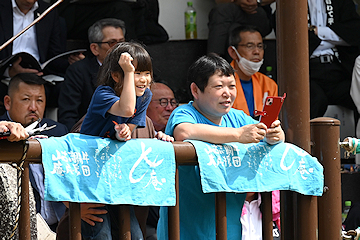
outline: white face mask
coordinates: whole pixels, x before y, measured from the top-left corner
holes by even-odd
[[[241,57],[237,50],[233,45],[232,47],[236,54],[240,60],[241,61],[236,60],[236,62],[238,66],[245,75],[250,76],[258,72],[263,63],[263,59],[259,62],[253,62]]]

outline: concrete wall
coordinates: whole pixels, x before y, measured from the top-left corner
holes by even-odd
[[[165,28],[169,35],[169,40],[185,40],[184,12],[187,6],[187,0],[158,0],[159,2],[160,13],[159,16],[159,23]],[[208,21],[208,15],[211,9],[216,5],[215,0],[192,0],[193,5],[197,12],[197,31],[198,39],[208,39],[208,29],[207,25]],[[275,39],[275,35],[274,31],[265,37],[268,39]],[[275,12],[276,6],[274,2],[271,6]]]
[[[187,6],[187,0],[159,0],[159,6],[160,10],[159,19],[159,23],[165,28],[169,35],[169,40],[184,40],[185,38],[184,16],[184,12]],[[207,39],[208,35],[208,30],[207,26],[208,20],[208,15],[213,6],[215,6],[215,0],[192,0],[193,6],[197,12],[197,31],[198,39]]]

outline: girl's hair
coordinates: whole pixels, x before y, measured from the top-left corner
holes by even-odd
[[[112,87],[118,94],[120,94],[123,86],[124,74],[123,70],[118,62],[122,53],[126,52],[130,54],[134,60],[133,63],[136,62],[135,71],[150,71],[152,79],[153,79],[152,61],[150,56],[143,46],[138,43],[132,42],[122,42],[117,44],[112,48],[110,53],[106,57],[99,71],[98,76],[98,85],[103,85]],[[116,72],[120,74],[120,79],[119,83],[116,83],[110,74]]]

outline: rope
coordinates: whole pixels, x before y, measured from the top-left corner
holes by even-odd
[[[23,154],[20,161],[17,165],[12,164],[8,164],[16,169],[17,169],[17,187],[18,191],[17,200],[17,207],[15,220],[15,224],[13,228],[12,232],[10,236],[10,239],[15,239],[16,233],[18,226],[19,219],[21,206],[21,191],[22,193],[21,184],[21,179],[22,173],[24,169],[23,166],[25,162],[26,157],[28,148],[28,144],[26,142],[23,149]]]

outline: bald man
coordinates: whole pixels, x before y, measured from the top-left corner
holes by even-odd
[[[173,110],[179,105],[176,99],[175,99],[173,91],[166,85],[162,83],[155,83],[151,85],[151,90],[153,94],[152,99],[148,107],[147,111],[147,115],[153,122],[156,131],[160,131],[164,132],[167,122]]]

